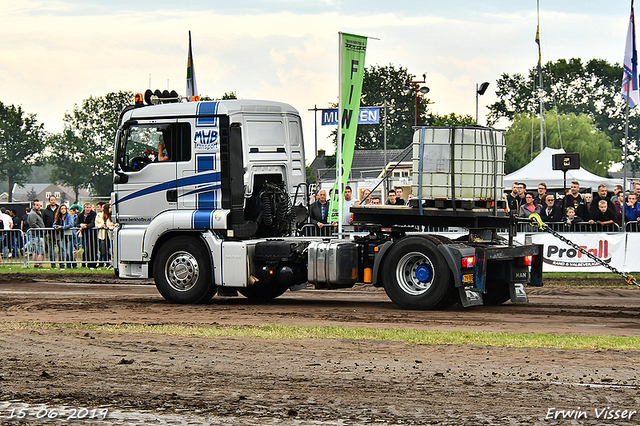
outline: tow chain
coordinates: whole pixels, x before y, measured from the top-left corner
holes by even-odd
[[[537,214],[533,214],[529,217],[531,220],[533,226],[537,225],[539,229],[548,232],[574,249],[580,252],[597,263],[613,272],[623,279],[624,279],[627,284],[640,287],[640,285],[633,276],[624,273],[595,256],[585,249],[579,246],[551,228],[541,220],[541,217]]]

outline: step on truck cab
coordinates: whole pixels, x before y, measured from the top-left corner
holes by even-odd
[[[460,301],[464,306],[525,300],[524,283],[541,285],[541,246],[513,247],[497,241],[495,228],[505,224],[505,216],[495,217],[488,209],[454,210],[453,214],[434,205],[412,205],[392,210],[387,207],[352,209],[359,230],[347,238],[299,237],[297,227],[304,219],[297,214],[308,201],[301,119],[295,108],[280,102],[239,100],[181,102],[179,97],[159,100],[153,105],[138,102],[124,109],[120,115],[114,151],[114,189],[112,201],[115,222],[113,256],[115,273],[122,278],[153,278],[161,295],[172,303],[204,303],[216,294],[227,296],[241,294],[254,300],[270,300],[289,290],[303,289],[310,283],[317,289],[349,288],[359,281],[383,287],[393,302],[407,309],[435,309]],[[469,227],[469,237],[458,241],[419,231],[430,222]]]

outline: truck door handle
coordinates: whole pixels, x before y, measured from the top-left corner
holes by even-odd
[[[177,191],[176,189],[166,190],[166,201],[169,202],[177,202]]]

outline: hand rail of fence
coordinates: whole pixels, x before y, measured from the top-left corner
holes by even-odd
[[[311,223],[307,223],[301,227],[298,232],[300,236],[315,237],[328,237],[333,236],[337,234],[337,232],[332,225],[328,224],[323,224],[322,228],[315,224]]]
[[[19,230],[0,230],[0,252],[3,264],[13,264],[28,267],[39,267],[50,266],[54,268],[76,268],[80,266],[93,268],[98,267],[112,267],[112,231],[104,229],[83,229],[75,228],[64,230],[49,228],[29,229],[26,233]]]
[[[597,223],[591,224],[587,222],[581,222],[570,225],[564,222],[550,222],[545,224],[554,231],[564,233],[584,233],[621,232],[622,228],[618,224],[602,225]],[[544,232],[536,225],[532,225],[527,223],[519,223],[517,226],[517,232],[534,233]],[[637,225],[633,223],[627,225]],[[631,230],[628,226],[626,230]],[[637,231],[637,227],[632,230]]]
[[[26,232],[12,229],[6,230],[0,230],[0,264],[30,267],[37,265],[65,268],[76,268],[80,266],[93,268],[98,267],[112,267],[113,255],[112,232],[109,230],[92,228],[82,230],[78,228],[63,230],[46,228],[42,229],[30,229]],[[585,222],[569,225],[563,222],[546,224],[555,231],[565,233],[587,233],[622,232],[622,228],[616,224],[606,226]],[[302,236],[317,237],[330,237],[336,235],[336,230],[330,224],[326,224],[321,228],[314,224],[308,223],[299,228],[298,234]],[[541,232],[538,228],[526,223],[519,223],[517,227],[518,232],[531,233]],[[626,224],[625,228],[627,232],[640,232],[640,222],[634,221]],[[434,228],[424,227],[423,232],[441,233],[445,234],[453,230],[449,228]]]

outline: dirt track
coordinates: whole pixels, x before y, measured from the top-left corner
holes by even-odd
[[[632,413],[631,420],[595,418],[602,408],[640,411],[640,384],[637,374],[640,351],[574,351],[463,346],[413,346],[396,342],[325,340],[290,341],[224,338],[183,338],[160,335],[122,335],[58,329],[52,330],[0,331],[0,424],[21,424],[8,418],[12,409],[47,404],[45,410],[60,405],[109,409],[109,418],[92,424],[234,424],[512,424],[640,424],[640,415]],[[269,305],[253,304],[242,298],[215,298],[205,305],[181,306],[167,304],[150,285],[121,285],[103,277],[79,277],[78,281],[106,281],[110,284],[54,284],[33,276],[0,275],[0,309],[4,322],[196,324],[241,325],[272,324],[339,325],[384,328],[509,331],[640,336],[640,291],[633,289],[530,289],[530,304],[466,309],[458,307],[436,312],[403,311],[394,306],[382,291],[315,291],[289,292]],[[576,410],[580,420],[550,419],[558,410]],[[36,411],[23,419],[35,422]]]

